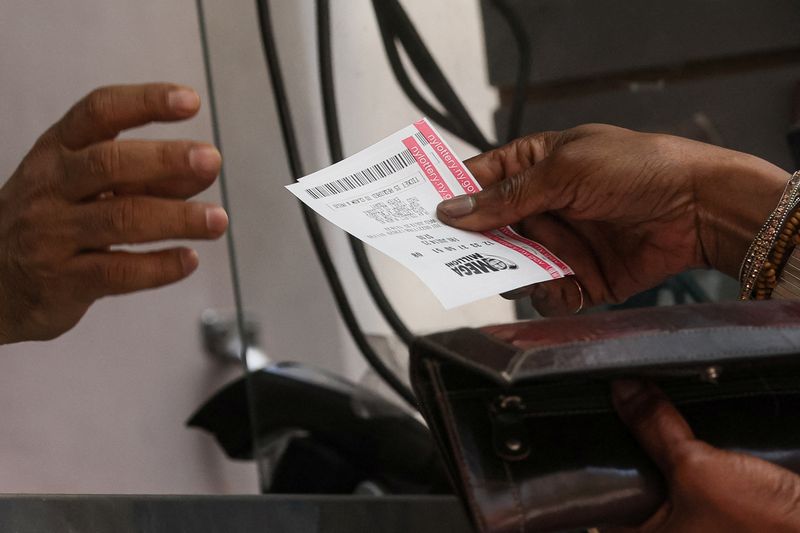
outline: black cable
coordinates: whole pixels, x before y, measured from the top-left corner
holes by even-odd
[[[318,63],[320,79],[320,86],[323,105],[326,132],[330,156],[334,163],[343,159],[343,149],[339,124],[338,111],[335,95],[335,81],[334,83],[331,37],[330,8],[328,0],[316,0],[316,19],[318,54]]]
[[[383,46],[396,80],[404,93],[409,99],[422,113],[448,131],[462,138],[466,135],[457,124],[431,104],[418,92],[402,63],[395,41],[390,24],[382,10],[376,7],[375,11]]]
[[[230,270],[236,317],[236,324],[240,341],[240,358],[246,382],[245,387],[249,408],[248,416],[251,427],[251,436],[253,443],[253,453],[255,461],[259,463],[259,454],[260,448],[258,444],[256,407],[255,396],[249,377],[250,371],[247,359],[248,350],[243,299],[241,287],[241,279],[236,250],[236,245],[233,228],[234,218],[231,215],[226,235]],[[216,147],[222,152],[222,142],[217,111],[213,74],[211,67],[210,51],[203,0],[196,0],[196,5],[204,68],[209,99],[209,109],[213,140]],[[232,215],[230,199],[228,192],[224,159],[219,172],[219,184],[222,203],[226,211]],[[259,486],[260,490],[265,486],[262,469],[257,467]]]
[[[397,80],[407,97],[424,113],[447,130],[484,151],[494,147],[482,133],[432,56],[405,11],[397,0],[372,0],[387,57]],[[493,0],[493,4],[509,26],[514,37],[518,53],[518,70],[510,113],[506,142],[510,141],[517,137],[521,129],[528,80],[531,69],[532,48],[528,34],[514,11],[505,0]],[[418,72],[429,88],[446,109],[446,114],[440,113],[417,92],[400,60],[395,41],[400,41]]]
[[[454,127],[442,124],[447,129],[478,148],[485,151],[495,147],[485,137],[477,126],[425,45],[405,11],[397,0],[373,0],[373,5],[382,35],[385,50],[395,76],[408,97],[426,114],[433,105],[427,104],[425,108],[419,106],[419,100],[423,100],[410,83],[404,67],[400,61],[396,48],[396,40],[400,42],[421,78],[446,110],[446,116]]]
[[[532,46],[530,38],[518,15],[506,0],[492,0],[492,4],[505,20],[509,27],[515,40],[518,58],[517,75],[513,97],[509,111],[507,131],[505,141],[510,142],[520,135],[524,115],[527,86],[530,77],[532,61]]]
[[[329,152],[333,163],[338,162],[344,158],[335,93],[330,26],[330,9],[329,0],[317,0],[318,59],[320,74],[320,82]],[[356,264],[372,298],[382,315],[396,335],[407,345],[411,344],[415,337],[392,306],[382,288],[371,265],[363,241],[349,234],[349,241]]]
[[[370,365],[387,384],[412,407],[416,409],[416,399],[410,390],[384,363],[369,343],[356,318],[329,252],[315,214],[310,208],[301,203],[305,222],[316,253],[344,322],[355,343]],[[304,174],[295,134],[273,32],[268,0],[256,0],[261,37],[283,138],[291,171],[295,179],[300,179]]]
[[[428,49],[414,25],[398,0],[373,0],[374,4],[379,3],[393,27],[397,40],[402,44],[415,68],[432,92],[458,124],[467,132],[470,138],[475,140],[478,147],[484,150],[489,149],[492,145],[483,134],[458,96]]]

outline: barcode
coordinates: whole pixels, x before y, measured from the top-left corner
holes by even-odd
[[[414,135],[417,140],[420,144],[424,146],[429,144],[427,139],[425,138],[421,132],[416,132]]]
[[[346,192],[368,184],[373,183],[413,164],[415,159],[409,150],[407,149],[385,160],[355,173],[333,181],[311,188],[305,190],[312,198],[317,199]]]

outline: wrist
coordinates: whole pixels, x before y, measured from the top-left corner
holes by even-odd
[[[728,150],[720,150],[719,156],[702,160],[693,176],[697,213],[697,223],[700,243],[707,266],[714,268],[734,278],[738,278],[739,269],[751,243],[772,212],[777,207],[787,183],[791,175],[773,164],[753,156]]]

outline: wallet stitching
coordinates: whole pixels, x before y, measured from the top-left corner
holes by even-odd
[[[519,524],[519,533],[525,533],[526,529],[524,519],[524,509],[522,503],[518,485],[514,482],[512,473],[509,465],[507,461],[502,461],[507,480],[511,488],[510,489],[514,497],[518,524]]]
[[[458,465],[458,470],[466,479],[468,487],[485,487],[485,485],[473,482],[471,473],[463,459],[462,452],[464,448],[458,432],[454,427],[454,421],[451,403],[450,403],[446,393],[446,388],[442,382],[441,369],[440,364],[436,364],[432,373],[434,380],[436,393],[438,397],[438,401],[447,413],[442,418],[448,433],[453,440],[456,447],[453,455]],[[474,496],[470,490],[466,490],[465,492],[473,517],[475,517],[481,531],[486,531],[488,528],[481,508],[477,503]]]
[[[787,330],[795,330],[800,331],[796,326],[790,327],[749,327],[727,327],[681,330],[666,333],[662,331],[625,337],[624,341],[645,339],[655,337],[680,335],[684,336],[695,335],[711,331],[717,332],[734,331],[764,331],[773,330],[778,333]],[[576,341],[556,346],[544,347],[521,351],[510,361],[505,373],[512,377],[528,357],[549,350],[556,350],[590,344],[612,344],[612,341],[618,343],[624,339],[609,339],[600,343],[596,340],[586,340]],[[765,349],[737,349],[715,352],[715,356],[732,356],[744,354],[761,355],[771,352],[775,349]],[[687,362],[686,358],[663,358],[661,359],[644,361],[649,365],[677,362]],[[600,365],[587,365],[587,368],[596,368]],[[559,372],[550,368],[548,374]]]

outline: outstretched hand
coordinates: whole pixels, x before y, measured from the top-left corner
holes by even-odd
[[[198,95],[190,89],[168,83],[99,88],[78,103],[41,137],[0,191],[0,343],[54,338],[74,326],[97,298],[161,286],[183,279],[198,267],[198,255],[187,247],[137,253],[114,250],[114,245],[155,242],[170,239],[213,239],[224,234],[228,220],[224,209],[215,205],[185,201],[210,186],[219,172],[222,157],[212,145],[191,141],[162,141],[114,140],[121,131],[156,121],[176,121],[193,117],[201,107]]]

